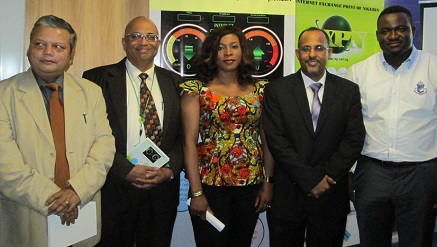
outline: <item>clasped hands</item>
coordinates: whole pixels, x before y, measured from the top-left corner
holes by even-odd
[[[308,194],[308,196],[316,198],[316,199],[319,198],[330,190],[332,185],[337,184],[335,183],[337,182],[327,175],[325,175],[325,177],[312,189],[310,194]]]
[[[61,222],[64,226],[65,223],[68,226],[75,223],[75,221],[78,217],[79,213],[78,212],[78,206],[81,202],[79,197],[71,186],[70,187],[64,188],[57,192],[48,198],[45,204],[47,206],[49,206],[49,214],[55,214],[61,218]]]
[[[163,182],[169,181],[172,175],[172,171],[168,168],[160,168],[148,166],[140,165],[135,165],[133,169],[129,173],[126,178],[132,185],[138,188],[147,190],[152,188],[158,185]]]

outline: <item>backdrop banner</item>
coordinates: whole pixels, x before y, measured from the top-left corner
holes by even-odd
[[[296,0],[296,38],[300,32],[309,27],[316,27],[324,29],[328,34],[330,38],[330,45],[333,49],[333,54],[327,66],[330,72],[343,76],[347,69],[353,64],[361,61],[380,50],[376,37],[376,23],[378,15],[384,8],[384,0],[378,0],[369,1],[365,0],[338,0],[334,1],[324,0],[317,1],[303,0]],[[296,59],[296,70],[300,67]]]

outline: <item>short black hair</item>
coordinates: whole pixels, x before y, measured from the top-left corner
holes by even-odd
[[[328,43],[328,47],[326,48],[329,48],[330,41],[329,36],[327,33],[327,32],[320,28],[314,27],[310,27],[306,29],[301,32],[298,37],[298,47],[300,47],[300,39],[302,35],[306,32],[311,31],[318,31],[322,32],[325,36]]]
[[[381,17],[382,16],[387,14],[400,13],[405,13],[407,16],[409,22],[412,27],[413,25],[413,20],[411,12],[406,8],[401,6],[396,5],[385,8],[379,15],[377,21],[378,24]]]

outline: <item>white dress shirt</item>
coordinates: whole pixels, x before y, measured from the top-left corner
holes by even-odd
[[[141,79],[139,76],[142,72],[137,68],[126,58],[126,76],[127,108],[127,153],[129,153],[134,147],[142,142],[146,139],[143,123],[139,122],[140,114],[139,116],[140,104],[139,100],[141,99],[140,91]],[[164,104],[163,99],[156,74],[154,70],[155,69],[154,65],[148,70],[143,72],[148,74],[148,76],[146,84],[151,92],[156,107],[162,130],[164,129],[163,122]],[[141,135],[140,134],[140,128],[142,128]]]
[[[362,154],[367,156],[386,161],[424,161],[434,159],[437,155],[437,57],[413,48],[412,52],[408,59],[396,70],[386,62],[382,52],[376,54],[363,61],[352,66],[346,74],[347,78],[357,83],[360,88],[364,121],[367,133]]]

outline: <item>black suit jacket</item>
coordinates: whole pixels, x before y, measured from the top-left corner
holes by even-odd
[[[127,134],[126,75],[125,58],[118,63],[99,67],[84,72],[83,77],[96,83],[101,87],[105,98],[107,109],[108,117],[116,143],[116,152],[113,165],[107,177],[118,184],[125,184],[125,176],[135,167],[126,158],[127,152],[126,148],[127,144]],[[182,77],[168,70],[155,66],[156,75],[161,91],[164,103],[164,118],[162,140],[160,147],[170,158],[170,167],[176,177],[183,168],[182,143],[182,132],[180,110],[180,91],[179,84],[183,82]]]
[[[298,72],[274,81],[266,86],[263,105],[263,122],[268,146],[275,160],[275,175],[274,196],[271,212],[281,217],[291,217],[294,210],[301,210],[305,205],[303,201],[307,200],[311,190],[327,175],[333,178],[337,183],[331,190],[315,202],[322,206],[326,198],[336,197],[337,205],[324,205],[326,206],[339,207],[339,212],[349,213],[347,175],[349,170],[359,156],[363,146],[365,134],[358,86],[352,82],[334,75],[327,72],[325,86],[317,128],[314,133],[309,103],[300,69]]]

